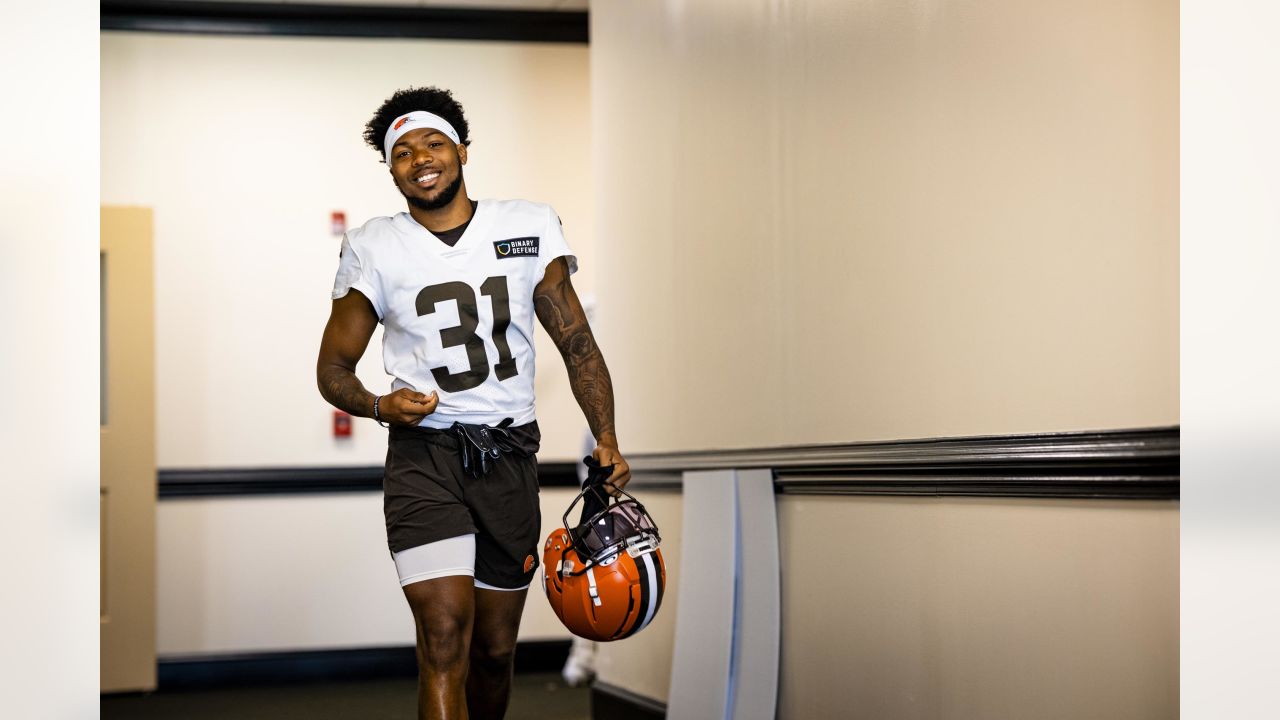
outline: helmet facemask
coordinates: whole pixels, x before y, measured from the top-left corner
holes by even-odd
[[[661,539],[658,529],[645,509],[634,497],[609,483],[587,487],[570,506],[563,516],[564,525],[568,531],[574,549],[585,565],[574,574],[594,565],[607,565],[624,549],[633,558],[652,552],[659,547]],[[569,516],[580,500],[585,501],[581,521],[577,526],[570,525]],[[619,493],[620,497],[604,491],[608,487]]]

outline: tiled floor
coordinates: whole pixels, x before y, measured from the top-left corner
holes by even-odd
[[[304,684],[102,697],[101,720],[289,720],[294,718],[312,720],[416,720],[416,682],[410,678],[342,683]],[[586,687],[569,688],[557,673],[516,675],[507,720],[589,720],[589,692]]]

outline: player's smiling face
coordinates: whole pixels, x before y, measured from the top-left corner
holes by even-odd
[[[429,128],[423,128],[408,132],[397,140],[392,149],[390,169],[397,186],[405,197],[413,204],[427,209],[447,205],[456,194],[462,180],[462,166],[466,161],[466,146],[454,144],[443,132]]]

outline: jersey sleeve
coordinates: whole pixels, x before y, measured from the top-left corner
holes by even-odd
[[[348,236],[344,235],[341,247],[339,266],[336,275],[332,296],[335,300],[344,297],[352,289],[357,290],[367,298],[373,306],[381,322],[385,315],[382,299],[376,290],[376,286],[370,279],[360,257],[350,243]]]
[[[539,245],[539,253],[537,282],[541,281],[549,264],[559,257],[566,257],[570,274],[575,273],[578,268],[577,259],[573,252],[568,245],[563,233],[562,224],[558,216],[551,207],[547,205],[547,223],[542,235]]]

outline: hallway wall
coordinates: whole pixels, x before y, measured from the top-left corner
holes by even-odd
[[[596,275],[589,156],[588,54],[585,45],[464,41],[211,36],[109,32],[101,34],[102,203],[152,207],[155,220],[158,466],[162,469],[366,466],[383,464],[387,434],[370,420],[356,419],[352,439],[332,438],[332,409],[316,391],[315,360],[329,308],[340,238],[329,234],[330,212],[344,210],[350,227],[406,207],[375,152],[360,139],[364,124],[384,98],[400,87],[434,84],[451,89],[467,113],[473,141],[466,173],[472,197],[522,197],[554,205],[583,269],[573,278],[582,296],[592,295]],[[387,553],[379,498],[368,492],[319,495],[163,500],[157,510],[159,650],[162,655],[412,644],[412,627]],[[579,458],[585,424],[554,346],[539,328],[537,389],[545,461]],[[357,371],[368,389],[385,392],[391,383],[382,368],[380,327]],[[540,598],[533,597],[526,618],[525,637],[568,637]],[[559,517],[562,491],[552,491],[547,513]],[[314,595],[302,613],[302,593]]]
[[[153,207],[156,247],[158,465],[163,468],[378,464],[385,454],[385,434],[370,421],[359,420],[349,442],[331,438],[331,408],[315,389],[315,360],[329,308],[340,240],[329,232],[330,212],[344,210],[350,227],[406,209],[377,152],[362,144],[363,127],[378,105],[398,88],[434,84],[450,89],[465,108],[473,138],[466,175],[472,197],[519,197],[554,205],[583,269],[574,279],[581,294],[592,295],[597,269],[593,245],[587,50],[581,45],[466,41],[205,36],[109,32],[102,35],[102,203]],[[543,459],[574,459],[585,424],[571,394],[559,355],[539,327],[537,392],[544,429]],[[367,388],[386,392],[391,384],[382,367],[380,327],[358,369]]]
[[[1004,0],[713,0],[659,3],[595,0],[592,5],[591,80],[597,220],[602,271],[611,281],[598,293],[612,320],[601,332],[617,390],[620,438],[667,469],[686,451],[1179,425],[1179,5],[1172,0],[1095,3]],[[861,707],[876,718],[1169,717],[1177,703],[1178,508],[1176,502],[779,496],[782,612],[778,718],[836,717]],[[645,647],[616,643],[601,648],[601,681],[662,704],[670,688],[648,669],[671,665],[672,647],[654,641]]]
[[[925,0],[913,2],[818,0],[709,0],[693,3],[647,3],[601,0],[592,4],[591,80],[601,271],[619,281],[600,286],[601,303],[614,314],[602,333],[618,390],[619,431],[636,452],[1171,425],[1178,423],[1178,3],[1168,0],[1084,4],[1070,0]]]

